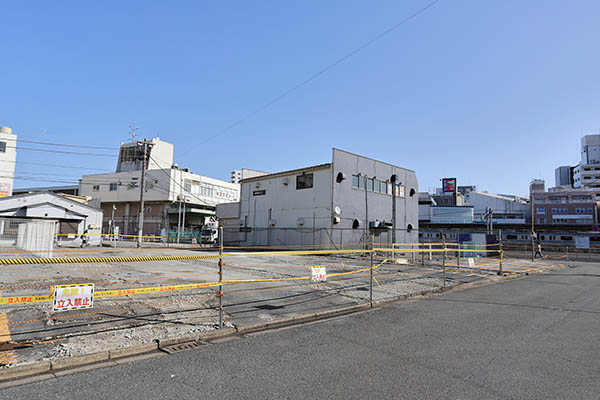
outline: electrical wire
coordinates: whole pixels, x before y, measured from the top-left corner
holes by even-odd
[[[55,153],[75,155],[95,156],[100,157],[109,157],[114,158],[118,157],[117,155],[107,154],[90,153],[74,152],[57,150],[43,149],[38,149],[25,147],[15,146],[5,146],[8,148],[13,148],[19,150],[23,150],[41,152]]]
[[[434,0],[425,6],[379,34],[341,57],[335,61],[284,92],[258,108],[242,117],[196,145],[192,147],[182,155],[186,155],[195,150],[203,144],[225,133],[249,119],[255,115],[263,111],[275,103],[281,100],[342,63],[354,55],[395,30],[406,23],[415,18],[440,1],[441,0]]]
[[[112,150],[118,150],[121,148],[113,147],[97,146],[81,145],[58,143],[39,141],[25,140],[21,138],[12,139],[14,138],[2,138],[1,141],[11,141],[19,143],[24,143],[45,145],[50,146],[62,147],[77,148],[89,149]]]

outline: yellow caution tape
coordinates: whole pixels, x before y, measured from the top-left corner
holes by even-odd
[[[301,277],[279,278],[248,280],[224,280],[220,282],[207,282],[199,283],[150,287],[142,288],[120,289],[104,291],[96,291],[93,298],[103,298],[125,296],[165,292],[206,288],[219,286],[225,284],[253,283],[291,281],[306,280],[312,279],[312,276],[305,276]],[[0,297],[0,305],[9,304],[7,305],[32,303],[53,302],[52,295],[46,295],[44,296],[27,296],[5,297]],[[328,274],[327,277],[329,278],[359,273],[379,268],[384,263],[389,260],[387,259],[377,265],[353,271],[349,271],[340,273]]]
[[[220,258],[218,254],[213,255],[200,255],[146,256],[129,256],[107,257],[73,257],[51,258],[20,258],[0,259],[0,265],[10,265],[43,264],[54,264],[77,263],[92,263],[115,262],[136,262],[159,261],[197,260],[214,259]]]

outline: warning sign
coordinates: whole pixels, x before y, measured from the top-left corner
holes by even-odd
[[[63,311],[76,309],[89,308],[93,308],[94,288],[94,284],[90,283],[86,284],[78,284],[60,285],[54,286],[53,297],[53,311]]]
[[[326,271],[326,267],[324,266],[313,266],[311,267],[312,275],[312,282],[321,282],[326,281],[327,276]]]
[[[474,259],[472,258],[468,258],[468,263],[469,267],[473,267],[475,266]]]

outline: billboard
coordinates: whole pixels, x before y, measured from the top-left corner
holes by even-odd
[[[442,189],[443,193],[456,193],[457,189],[456,180],[456,178],[446,178],[442,179]]]

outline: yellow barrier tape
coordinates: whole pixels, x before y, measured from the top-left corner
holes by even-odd
[[[44,295],[42,296],[26,296],[4,297],[0,297],[0,305],[8,304],[9,305],[17,304],[34,303],[52,302],[52,295]]]
[[[220,255],[216,254],[214,255],[189,255],[167,256],[129,256],[107,257],[90,257],[46,258],[22,258],[0,259],[0,265],[10,265],[43,264],[53,264],[76,263],[91,263],[114,262],[134,262],[157,261],[197,260],[218,259]]]
[[[221,282],[210,282],[152,287],[124,289],[120,289],[104,291],[96,291],[93,298],[103,298],[124,296],[146,294],[195,289],[205,288],[219,286],[223,284],[255,283],[268,282],[296,281],[301,280],[311,280],[312,276],[305,276],[301,277],[279,278],[248,280],[224,280]],[[53,302],[52,295],[46,295],[44,296],[29,296],[7,297],[0,297],[0,305],[7,304],[17,304],[32,303]],[[378,268],[385,263],[389,259],[385,259],[380,264],[358,270],[339,273],[329,274],[326,276],[329,278],[354,274],[363,272]]]
[[[397,252],[413,252],[417,253],[442,252],[446,251],[447,252],[476,252],[480,253],[491,252],[498,252],[499,250],[470,249],[458,249],[454,248],[440,249],[421,249],[399,248],[374,248],[373,251]]]
[[[223,256],[266,256],[279,255],[283,256],[288,255],[316,255],[337,254],[360,253],[371,253],[371,250],[308,250],[304,251],[284,251],[262,252],[252,252],[230,253],[223,253]]]

